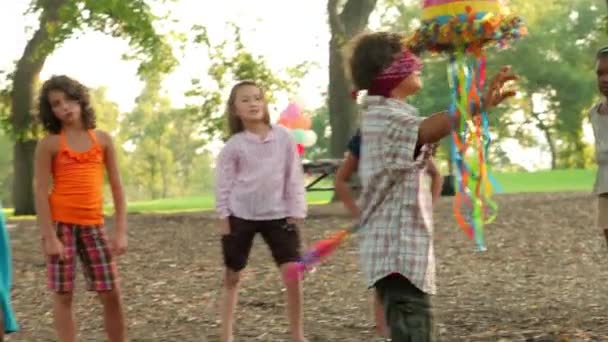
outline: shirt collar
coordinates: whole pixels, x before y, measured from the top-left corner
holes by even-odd
[[[275,139],[275,129],[276,131],[275,125],[270,124],[270,130],[264,139],[262,139],[257,135],[249,131],[245,130],[243,132],[243,136],[249,141],[257,143],[266,143],[271,141]]]

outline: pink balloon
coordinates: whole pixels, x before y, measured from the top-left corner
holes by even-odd
[[[281,117],[285,117],[286,119],[293,120],[300,116],[300,108],[294,103],[290,103],[284,111],[282,112]]]

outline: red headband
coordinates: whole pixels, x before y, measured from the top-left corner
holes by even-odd
[[[390,92],[400,84],[405,79],[415,72],[422,70],[422,60],[407,49],[403,54],[398,57],[390,66],[383,70],[381,74],[376,77],[367,91],[368,95],[376,95],[386,97],[390,97]],[[359,90],[354,90],[353,95],[355,98]]]

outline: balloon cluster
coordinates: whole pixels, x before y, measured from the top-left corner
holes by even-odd
[[[298,154],[303,155],[306,148],[313,146],[317,141],[317,134],[311,129],[311,120],[309,116],[301,110],[301,109],[297,104],[292,102],[282,112],[277,122],[290,130],[297,144]]]

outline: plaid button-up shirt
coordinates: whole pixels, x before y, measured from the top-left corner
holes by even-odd
[[[414,159],[419,126],[423,118],[419,117],[416,109],[402,101],[375,96],[368,96],[363,104],[362,123],[362,146],[359,172],[363,188],[359,200],[362,211],[361,222],[361,246],[360,254],[363,271],[367,284],[371,287],[379,280],[392,273],[400,273],[421,290],[430,294],[435,294],[435,261],[433,243],[432,201],[425,168],[431,153],[430,146],[423,146],[419,155]]]

